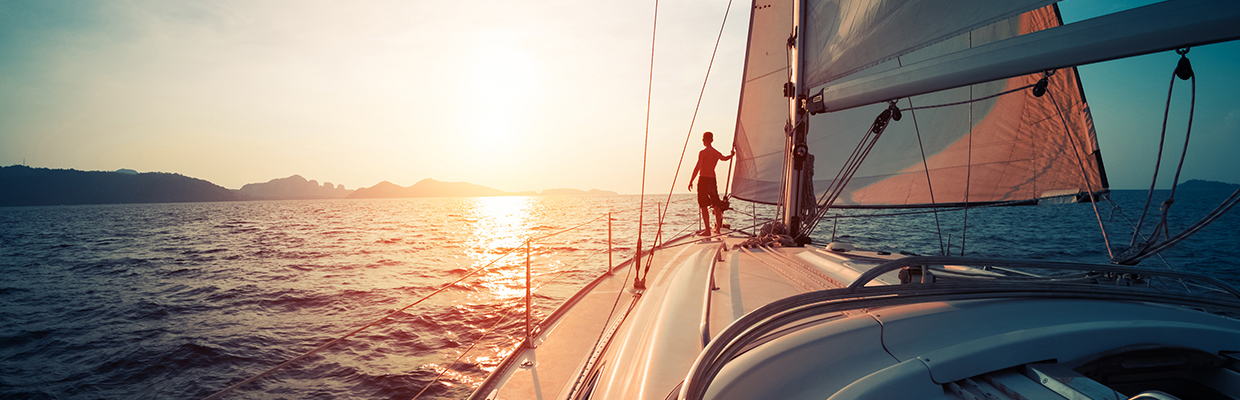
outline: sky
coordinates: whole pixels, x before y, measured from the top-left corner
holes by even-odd
[[[181,173],[230,188],[295,175],[356,189],[386,180],[405,187],[425,178],[469,182],[508,191],[578,188],[638,193],[641,189],[654,6],[654,2],[538,0],[421,1],[119,0],[44,1],[0,0],[0,165],[24,164],[34,167]],[[702,85],[728,2],[720,0],[665,1],[659,3],[645,185],[646,193],[668,193],[687,140],[688,150],[675,187],[684,193],[702,130],[716,131],[715,148],[729,149],[735,123],[749,2],[733,3],[705,92]],[[1165,53],[1080,67],[1111,184],[1114,189],[1148,188],[1169,77],[1178,55]],[[1240,183],[1240,170],[1232,155],[1240,151],[1240,74],[1240,44],[1228,43],[1194,48],[1189,55],[1199,76],[1197,111],[1183,179],[1200,179]],[[1143,1],[1066,0],[1060,4],[1066,23],[1147,3]],[[1182,146],[1188,86],[1179,83],[1164,165],[1177,161]],[[700,92],[704,94],[700,111],[693,115]]]

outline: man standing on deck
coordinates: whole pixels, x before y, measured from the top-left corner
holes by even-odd
[[[713,135],[709,130],[703,133],[703,143],[705,148],[699,152],[698,160],[691,177],[688,189],[693,192],[693,181],[701,173],[701,179],[698,183],[698,201],[705,230],[699,232],[699,236],[709,236],[712,231],[708,211],[710,207],[714,208],[716,219],[716,233],[720,233],[723,226],[723,212],[726,204],[719,197],[716,180],[715,168],[718,161],[729,161],[735,153],[734,149],[726,157],[712,147]]]

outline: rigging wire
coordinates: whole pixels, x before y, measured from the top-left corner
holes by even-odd
[[[1106,200],[1112,205],[1111,216],[1113,217],[1108,220],[1114,219],[1113,218],[1114,213],[1118,210],[1119,214],[1130,227],[1135,229],[1135,225],[1129,217],[1124,213],[1122,208],[1109,197]],[[1158,258],[1167,269],[1172,271],[1176,271],[1161,253],[1156,254]],[[1187,291],[1191,292],[1187,284],[1183,279],[1176,279]],[[1148,238],[1142,233],[1142,239],[1147,240]]]
[[[644,213],[641,212],[644,208],[647,157],[649,137],[649,131],[653,85],[653,75],[657,33],[658,7],[658,0],[655,0],[653,23],[652,24],[652,38],[648,85],[648,90],[645,129],[643,145],[642,170],[641,188],[639,197],[638,230],[635,260],[636,258],[635,267],[640,264],[642,248],[642,230]],[[640,272],[635,276],[634,287],[639,288],[644,288],[644,278]]]
[[[917,121],[916,114],[911,110],[909,110],[918,142],[919,151],[920,150],[927,182],[928,190],[935,219],[936,230],[938,234],[941,255],[947,255],[947,250],[943,242],[942,230],[939,219],[937,203],[934,196],[934,192],[929,172],[930,168],[925,153],[924,146]],[[912,97],[907,99],[911,109],[912,105]]]
[[[965,257],[965,245],[967,236],[969,200],[971,188],[971,180],[973,140],[972,134],[974,129],[973,107],[973,103],[969,103],[969,113],[968,148],[968,152],[966,166],[966,177],[964,199],[964,211],[960,244],[961,250],[960,255]],[[970,97],[973,97],[973,92],[974,86],[970,84],[969,89]],[[970,31],[970,47],[972,47],[972,35]]]
[[[834,202],[842,193],[844,188],[859,169],[862,162],[873,148],[892,119],[900,120],[900,110],[896,105],[896,101],[891,101],[887,109],[880,113],[846,160],[844,165],[837,173],[831,184],[818,201],[814,214],[807,222],[806,236],[813,231]]]
[[[1085,182],[1088,195],[1099,226],[1101,231],[1105,246],[1109,257],[1114,258],[1114,254],[1112,250],[1105,226],[1101,218],[1097,205],[1097,200],[1094,195],[1094,190],[1090,181],[1087,171],[1081,158],[1081,151],[1073,137],[1070,129],[1061,108],[1055,99],[1053,90],[1045,92],[1050,95],[1050,101],[1054,105],[1060,119],[1064,127],[1064,131],[1067,136],[1067,140],[1072,144],[1073,153],[1076,159],[1081,172],[1082,180]],[[1048,73],[1047,78],[1052,74]]]
[[[684,145],[681,152],[671,186],[667,196],[667,204],[671,204],[679,174],[682,166],[689,142],[692,138],[693,130],[701,105],[713,65],[726,23],[732,2],[729,0],[711,57],[706,72],[689,126]],[[658,221],[661,226],[663,222],[667,211],[665,208],[658,217]],[[731,171],[731,161],[729,161],[728,174],[729,182]],[[734,134],[733,145],[733,149],[735,146],[735,136]]]

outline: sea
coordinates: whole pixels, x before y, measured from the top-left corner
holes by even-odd
[[[610,267],[632,258],[637,249],[639,218],[643,248],[699,229],[699,215],[692,195],[580,197],[564,196],[274,201],[22,207],[0,207],[0,399],[204,398],[260,376],[226,393],[224,398],[423,399],[463,399],[522,340],[526,323],[525,298],[529,279],[531,324],[546,318],[566,298]],[[831,241],[850,242],[864,249],[931,255],[942,253],[1107,263],[1109,244],[1116,252],[1129,244],[1146,200],[1146,191],[1113,191],[1108,201],[1082,204],[930,210],[840,210],[816,225],[815,246]],[[1186,241],[1142,263],[1140,267],[1204,273],[1240,287],[1240,208],[1231,210]],[[1165,224],[1172,236],[1195,223],[1231,193],[1223,191],[1180,191]],[[734,201],[726,219],[733,229],[750,233],[777,213],[773,207]],[[1142,225],[1146,234],[1162,219],[1158,207],[1168,192],[1158,191]]]

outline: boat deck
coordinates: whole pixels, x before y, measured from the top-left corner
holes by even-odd
[[[748,238],[737,236],[703,238],[690,237],[654,253],[644,291],[635,290],[630,262],[595,282],[594,288],[573,301],[572,308],[533,339],[533,348],[519,349],[512,362],[520,364],[506,376],[500,375],[485,384],[495,386],[479,392],[490,399],[564,399],[575,388],[589,385],[602,376],[581,376],[580,371],[598,370],[611,382],[631,382],[622,398],[665,398],[682,380],[706,342],[748,312],[776,300],[800,293],[843,287],[875,264],[903,256],[868,252],[839,253],[819,248],[744,249],[737,246]],[[598,368],[598,361],[605,358],[634,368],[616,369]],[[878,284],[899,283],[899,278],[893,272],[876,279]],[[691,296],[668,295],[676,293],[699,293]],[[644,329],[629,329],[636,325]]]

